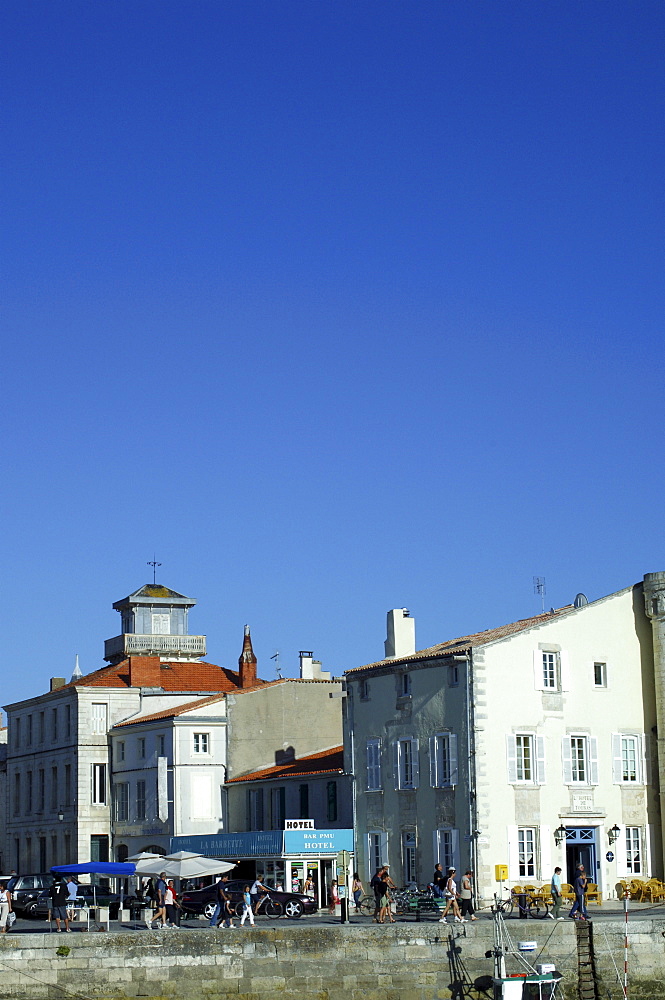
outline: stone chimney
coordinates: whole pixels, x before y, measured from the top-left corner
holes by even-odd
[[[65,686],[66,682],[66,679],[61,677],[52,677],[50,680],[50,690],[51,692],[59,689]]]
[[[142,687],[159,688],[162,686],[161,679],[161,662],[158,656],[149,657],[133,656],[129,656],[129,670],[130,686],[135,687]]]
[[[415,622],[406,608],[390,610],[387,614],[387,636],[384,646],[386,659],[405,657],[415,653]]]
[[[323,672],[321,661],[314,660],[312,651],[299,651],[300,671],[300,675],[301,679],[312,680],[324,680],[328,681],[332,678],[330,672]]]
[[[257,660],[252,647],[250,629],[247,624],[244,628],[244,636],[242,653],[239,659],[239,679],[241,688],[245,688],[253,686],[256,682],[257,678]]]
[[[653,653],[656,708],[658,765],[661,784],[665,775],[665,572],[645,574],[643,585],[646,615],[651,621],[653,640]],[[665,851],[665,797],[661,792],[660,800],[663,847]]]

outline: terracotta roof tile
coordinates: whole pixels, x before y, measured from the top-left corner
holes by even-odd
[[[203,707],[225,699],[225,694],[217,694],[210,697],[197,699],[188,703],[166,709],[162,711],[142,716],[137,716],[116,724],[113,728],[117,728],[162,719],[173,718],[197,708]]]
[[[229,779],[228,784],[260,780],[270,778],[284,778],[336,772],[343,773],[343,746],[337,746],[330,749],[322,751],[291,761],[286,764],[270,767],[245,775]]]
[[[478,646],[487,644],[551,621],[556,617],[572,611],[574,606],[570,605],[546,613],[488,630],[447,641],[403,657],[386,659],[347,670],[346,674],[399,663],[408,663],[437,658],[464,652]]]
[[[165,691],[234,692],[239,690],[239,671],[204,662],[174,662],[162,662],[160,669],[160,685]],[[127,688],[130,684],[129,659],[107,666],[77,679],[64,686]],[[265,686],[265,681],[257,679],[255,687]]]

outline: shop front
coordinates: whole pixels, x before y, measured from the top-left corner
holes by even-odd
[[[238,862],[238,877],[259,878],[275,888],[314,895],[320,907],[327,905],[327,890],[332,879],[337,878],[337,856],[340,851],[353,851],[353,833],[352,829],[318,830],[310,828],[273,831],[256,831],[173,837],[170,844],[171,853],[182,850]]]

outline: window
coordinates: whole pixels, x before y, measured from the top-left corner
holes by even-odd
[[[25,810],[26,814],[31,814],[33,802],[33,771],[28,771],[26,776],[27,780],[26,793],[26,808]]]
[[[65,764],[64,772],[64,806],[72,806],[72,785],[71,764]]]
[[[195,754],[209,754],[209,733],[193,733],[193,749]]]
[[[419,741],[415,739],[400,739],[393,744],[395,788],[399,790],[416,789],[419,783]]]
[[[116,817],[117,821],[126,822],[129,817],[129,784],[125,782],[116,784],[115,788],[116,796]]]
[[[631,783],[638,784],[643,783],[643,739],[641,735],[612,734],[613,783]]]
[[[118,741],[116,744],[116,758],[119,763],[125,760],[125,741]]]
[[[598,784],[598,766],[597,743],[596,738],[584,735],[571,735],[563,738],[563,775],[565,784]]]
[[[21,774],[17,772],[14,776],[14,791],[13,814],[16,816],[20,815],[21,811]]]
[[[607,687],[607,665],[603,662],[594,662],[594,686],[603,688]]]
[[[95,805],[107,805],[106,774],[107,767],[105,763],[96,763],[92,765],[91,771],[92,785],[91,802]]]
[[[405,884],[417,883],[416,858],[416,837],[414,832],[403,831],[402,836],[402,857],[403,879]]]
[[[625,829],[626,855],[626,868],[628,874],[638,875],[642,873],[641,850],[641,832],[639,827],[627,827]]]
[[[152,635],[170,635],[170,615],[167,613],[153,613],[151,617]]]
[[[136,820],[146,820],[146,781],[141,779],[136,782]]]
[[[448,683],[449,687],[455,687],[459,685],[459,668],[457,664],[453,664],[448,667]]]
[[[336,822],[338,812],[337,805],[337,781],[328,781],[326,787],[327,815],[327,822]]]
[[[359,695],[361,700],[369,700],[369,694],[370,686],[368,680],[361,680],[359,684]]]
[[[58,845],[58,838],[57,834],[51,835],[51,850],[52,864],[59,864]]]
[[[458,867],[459,857],[458,859],[459,831],[452,828],[446,827],[435,830],[433,836],[434,841],[433,850],[435,862],[441,863],[444,871],[450,867]]]
[[[299,784],[299,794],[300,818],[302,819],[309,818],[309,788],[308,784]]]
[[[58,735],[58,711],[57,707],[54,707],[51,712],[51,728],[52,740],[56,742]]]
[[[441,733],[430,737],[430,786],[437,788],[452,787],[458,782],[457,748],[457,735],[450,733]]]
[[[366,755],[367,777],[366,786],[367,790],[381,790],[381,740],[377,738],[367,740],[366,746]]]
[[[45,871],[47,866],[46,859],[46,837],[41,836],[39,839],[39,865],[40,871]]]
[[[285,808],[285,787],[271,788],[271,825],[273,830],[280,830],[284,828]]]
[[[260,831],[264,829],[263,792],[262,788],[248,790],[247,807],[247,826],[249,831]]]
[[[40,711],[38,718],[38,738],[40,743],[44,743],[45,737],[45,715],[44,711]]]
[[[398,676],[398,695],[401,697],[411,697],[411,676],[407,671]]]
[[[31,713],[27,717],[27,735],[26,742],[29,747],[32,744],[33,734],[33,717]]]
[[[71,705],[67,704],[65,707],[65,734],[68,739],[71,735]]]
[[[106,734],[108,728],[107,721],[108,707],[106,703],[93,703],[91,707],[92,711],[91,716],[91,731],[95,734]]]
[[[525,783],[545,784],[545,744],[544,737],[529,733],[507,734],[508,781],[510,784]]]
[[[165,754],[165,735],[159,735],[157,739],[158,739],[158,755],[164,758]]]
[[[51,811],[55,811],[58,806],[58,769],[57,765],[51,768],[50,802],[50,807]]]
[[[45,803],[45,773],[43,769],[39,769],[38,774],[37,803],[37,813],[44,813]]]
[[[543,679],[543,688],[555,690],[558,688],[557,679],[557,654],[553,652],[542,652]]]
[[[518,869],[520,878],[529,877],[535,877],[535,828],[518,828]]]
[[[14,738],[14,746],[19,747],[21,743],[21,718],[17,718],[13,720]]]
[[[368,877],[372,877],[381,865],[388,862],[388,836],[387,832],[381,831],[370,831],[368,834],[368,851],[367,855],[368,863]]]
[[[138,739],[138,747],[137,745],[138,753],[138,757],[141,759],[145,759],[146,755],[146,739],[147,738],[143,737]]]

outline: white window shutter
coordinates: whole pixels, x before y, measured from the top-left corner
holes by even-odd
[[[545,738],[540,735],[535,735],[536,766],[535,779],[537,784],[542,785],[546,784],[545,751]]]
[[[563,777],[563,783],[568,785],[572,783],[572,760],[571,741],[569,736],[564,736],[562,739],[562,755]]]
[[[412,787],[416,790],[419,786],[419,739],[411,739],[412,761],[412,773],[413,783]]]
[[[651,843],[651,839],[652,827],[647,824],[643,829],[642,837],[643,837],[642,843],[643,865],[643,874],[650,878],[652,874]]]
[[[549,825],[541,825],[539,829],[540,849],[540,879],[543,881],[549,881],[552,875],[551,864],[551,834]]]
[[[435,864],[440,862],[440,831],[437,829],[435,829],[432,834],[433,846],[433,862],[432,867],[433,869]]]
[[[514,734],[506,734],[507,765],[508,775],[508,784],[514,784],[517,782],[517,770],[516,747],[516,743]]]
[[[616,868],[617,876],[621,878],[625,877],[629,874],[627,870],[626,845],[626,836],[625,825],[619,825],[620,832],[613,846],[616,860]]]
[[[643,784],[645,783],[646,768],[646,761],[645,744],[646,746],[645,734],[640,734],[638,737],[638,750],[637,754],[638,766],[638,772],[637,779],[638,783]]]
[[[399,741],[393,741],[393,760],[394,782],[395,790],[399,790],[401,786],[400,777],[400,745]]]
[[[449,742],[450,781],[449,782],[450,786],[453,787],[458,784],[459,780],[458,769],[458,753],[457,734],[451,733],[448,738]]]
[[[598,757],[597,744],[597,738],[593,737],[588,737],[589,761],[589,783],[593,785],[599,785]]]
[[[438,766],[438,762],[437,745],[438,741],[436,736],[431,736],[429,739],[429,754],[430,776],[430,786],[434,788],[439,787]]]
[[[388,831],[381,832],[381,864],[389,864],[388,843]]]
[[[518,827],[514,825],[507,826],[508,852],[509,882],[519,882],[520,878],[519,873],[519,858],[518,835]]]
[[[461,866],[459,846],[459,829],[451,829],[451,842],[453,862],[452,863],[458,873],[461,871]]]
[[[651,733],[645,733],[643,736],[643,758],[644,762],[642,779],[644,784],[651,786],[652,784],[652,772],[651,757],[653,746]]]
[[[562,691],[569,691],[571,686],[571,675],[569,655],[567,651],[561,651],[559,654],[560,682]]]
[[[544,680],[543,655],[541,650],[535,650],[533,656],[534,678],[534,685],[537,690],[544,690]]]
[[[612,777],[613,783],[617,784],[622,782],[623,771],[621,737],[621,734],[613,733],[611,737],[612,763]]]

